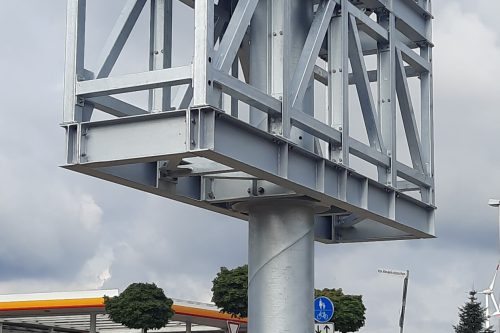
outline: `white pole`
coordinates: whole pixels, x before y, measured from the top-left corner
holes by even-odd
[[[500,200],[495,199],[491,199],[488,201],[488,205],[494,207],[495,207],[498,209],[498,213],[499,237],[499,252],[500,250]],[[489,326],[489,318],[487,318],[486,325],[488,328]],[[498,327],[500,327],[500,319],[499,322]],[[499,257],[499,261],[500,263],[500,259]],[[488,297],[488,295],[485,296]],[[494,298],[494,293],[493,296]]]
[[[500,206],[498,206],[498,213],[499,235],[499,252],[500,250]],[[500,317],[499,317],[497,329],[497,331],[500,330]],[[494,293],[493,296],[494,298]],[[489,327],[488,325],[487,327]],[[500,259],[499,260],[500,262]]]
[[[500,206],[497,207],[498,211],[498,215],[499,229],[499,252],[500,250]]]

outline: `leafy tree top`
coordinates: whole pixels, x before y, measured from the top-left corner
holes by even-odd
[[[467,303],[463,306],[459,308],[459,322],[457,326],[453,326],[456,333],[494,333],[495,331],[490,327],[484,328],[486,319],[485,310],[477,300],[476,296],[477,292],[473,290],[469,292],[469,299]]]
[[[114,322],[120,323],[129,328],[136,329],[142,329],[144,333],[149,329],[159,329],[165,326],[174,313],[172,309],[173,302],[172,299],[166,297],[162,289],[158,287],[153,283],[134,283],[130,285],[118,296],[110,298],[105,295],[104,302],[106,311]]]
[[[248,266],[244,265],[230,270],[223,266],[213,281],[213,285],[212,290],[213,294],[212,301],[224,312],[237,316],[247,317],[248,298],[247,294],[248,286]],[[366,309],[362,301],[362,296],[350,295],[345,295],[341,289],[324,289],[315,291],[316,297],[321,296],[325,296],[331,299],[335,305],[335,313],[332,321],[335,323],[336,329],[343,333],[350,332],[355,332],[365,325],[365,313]]]
[[[315,297],[324,296],[329,298],[334,303],[335,309],[333,317],[331,321],[335,323],[335,329],[343,333],[350,332],[355,332],[365,325],[365,314],[366,308],[363,303],[361,295],[345,295],[341,289],[330,289],[326,288],[322,290],[315,290]]]
[[[213,294],[212,301],[224,312],[232,314],[234,316],[247,317],[248,298],[247,294],[248,286],[248,265],[244,265],[230,270],[225,267],[222,267],[213,281],[213,285],[212,289]]]

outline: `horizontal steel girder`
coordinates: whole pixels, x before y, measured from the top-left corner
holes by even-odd
[[[392,188],[386,187],[347,168],[306,151],[281,137],[272,135],[210,107],[128,117],[109,120],[66,125],[68,149],[68,163],[63,167],[79,172],[189,204],[246,220],[249,216],[232,208],[236,202],[281,197],[303,197],[329,208],[329,212],[316,216],[316,240],[327,243],[350,242],[434,237],[434,207],[426,204]],[[177,161],[172,167],[167,161]]]

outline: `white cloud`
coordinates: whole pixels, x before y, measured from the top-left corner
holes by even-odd
[[[61,162],[63,135],[57,127],[61,110],[64,44],[64,0],[49,3],[4,2],[0,14],[0,39],[5,47],[0,55],[0,71],[10,78],[1,82],[2,99],[0,127],[0,293],[99,288],[125,288],[130,282],[151,281],[158,283],[172,297],[206,301],[210,299],[211,281],[221,266],[235,267],[246,262],[246,224],[231,219],[59,169],[55,166]],[[487,197],[497,195],[500,187],[499,157],[492,143],[499,142],[500,100],[497,79],[500,73],[499,30],[494,28],[498,4],[487,0],[480,0],[475,7],[468,2],[435,2],[435,43],[434,60],[438,213],[437,224],[439,240],[336,246],[317,246],[316,283],[318,287],[342,287],[347,293],[362,294],[368,308],[366,332],[375,333],[396,330],[401,298],[401,281],[381,277],[375,270],[380,267],[411,270],[406,324],[409,331],[434,333],[449,331],[457,319],[457,307],[463,304],[473,283],[478,287],[486,285],[497,258],[496,211],[486,206]],[[96,37],[88,46],[94,54],[106,36],[100,32],[101,24],[111,25],[107,11],[96,12],[94,5],[91,10],[97,17],[89,16],[89,33]],[[18,11],[28,16],[31,24],[18,24]],[[482,20],[493,15],[495,20]]]
[[[101,224],[101,221],[103,213],[102,209],[98,206],[93,198],[89,195],[81,195],[80,201],[79,218],[81,224],[88,230],[97,230]]]

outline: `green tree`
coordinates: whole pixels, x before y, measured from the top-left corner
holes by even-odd
[[[248,305],[248,266],[244,265],[230,270],[223,266],[213,281],[213,285],[212,290],[213,294],[212,301],[224,312],[237,316],[246,317]],[[350,332],[355,332],[365,325],[365,307],[362,301],[362,296],[344,295],[341,289],[325,289],[321,290],[315,290],[316,297],[321,296],[325,296],[331,299],[335,305],[335,312],[332,321],[335,323],[336,329],[343,333]]]
[[[235,316],[247,317],[248,298],[247,294],[248,286],[248,265],[244,265],[230,270],[225,267],[221,267],[220,271],[212,282],[214,283],[212,289],[213,294],[212,301],[224,312],[229,313]]]
[[[153,283],[134,283],[130,285],[118,296],[110,298],[105,295],[104,302],[106,311],[114,322],[120,323],[129,328],[134,329],[142,329],[143,333],[146,333],[148,329],[159,329],[165,326],[174,313],[172,309],[173,302],[172,299],[166,297],[162,289],[158,287]]]
[[[365,313],[366,309],[362,300],[362,296],[358,295],[345,295],[341,289],[328,289],[326,288],[322,290],[315,290],[315,297],[324,296],[329,298],[334,304],[335,309],[333,317],[331,321],[335,324],[335,329],[343,333],[350,332],[355,332],[365,325]]]
[[[494,333],[495,331],[490,327],[484,328],[486,319],[485,310],[477,300],[476,296],[477,292],[473,290],[469,292],[469,300],[464,306],[459,308],[459,323],[457,326],[453,326],[456,333]]]

